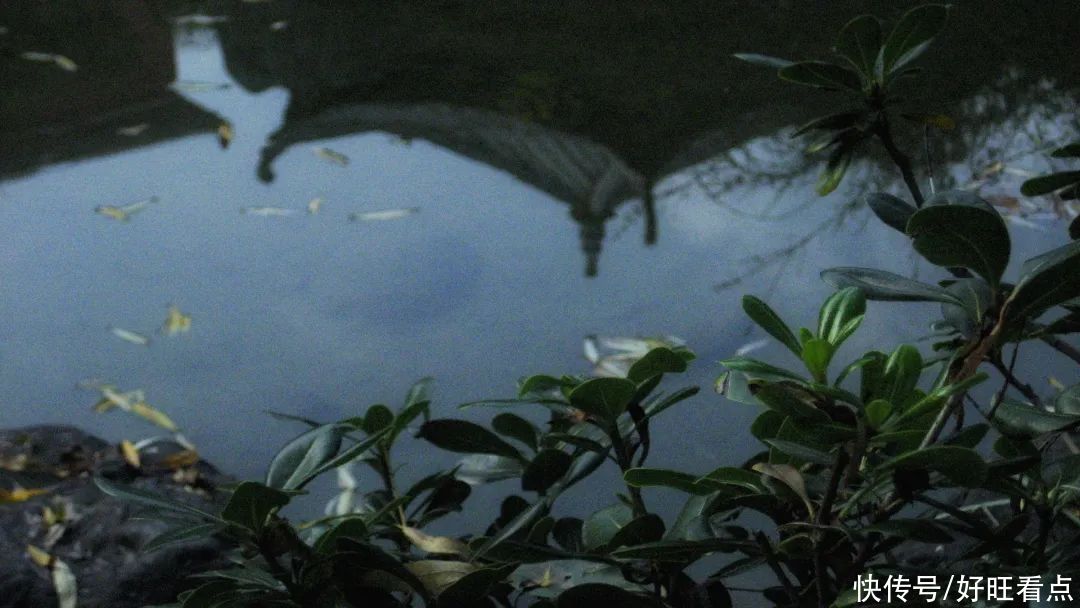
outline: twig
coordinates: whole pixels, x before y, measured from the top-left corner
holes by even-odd
[[[837,454],[826,491],[816,517],[816,525],[825,526],[829,524],[832,518],[832,508],[840,482],[844,475],[846,466],[847,453],[842,447]],[[824,547],[822,541],[823,532],[816,533],[813,561],[814,563],[819,608],[828,608],[829,603],[826,596],[828,583],[824,560]]]
[[[781,567],[774,554],[769,540],[763,532],[759,531],[754,535],[766,559],[767,563],[780,582],[793,605],[799,605],[799,595],[797,590]]]
[[[924,202],[923,196],[916,179],[909,159],[897,147],[893,139],[886,116],[882,114],[874,131],[877,136],[882,143],[893,162],[897,165],[910,192],[917,208],[921,208]]]

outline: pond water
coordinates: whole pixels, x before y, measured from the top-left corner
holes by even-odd
[[[240,477],[259,477],[273,452],[300,428],[265,415],[267,409],[323,420],[361,414],[371,403],[398,404],[413,380],[434,377],[434,415],[487,419],[488,412],[455,410],[464,401],[513,395],[516,378],[534,373],[589,373],[581,343],[586,336],[677,336],[700,356],[683,381],[707,389],[656,424],[652,463],[696,472],[741,461],[758,449],[744,430],[755,412],[711,392],[720,359],[764,336],[741,315],[740,295],[755,292],[794,324],[810,326],[828,289],[818,271],[837,265],[871,266],[929,279],[941,273],[917,262],[902,236],[881,225],[851,199],[872,189],[904,193],[893,169],[874,156],[856,164],[839,191],[820,199],[813,190],[822,162],[789,138],[792,127],[836,105],[836,98],[780,83],[769,71],[730,59],[731,52],[754,51],[801,58],[824,54],[843,21],[867,9],[893,20],[907,3],[837,2],[825,9],[787,2],[732,5],[636,2],[620,10],[547,9],[513,1],[484,9],[330,8],[319,3],[134,4],[100,3],[75,15],[35,3],[5,3],[0,15],[0,426],[70,422],[116,441],[155,433],[144,421],[118,414],[94,415],[95,392],[77,387],[90,377],[145,392],[148,402],[171,415],[206,458]],[[957,131],[931,135],[936,186],[972,188],[1009,211],[1017,260],[1063,241],[1072,210],[1038,199],[1033,210],[1015,206],[1020,181],[1052,167],[1046,151],[1077,133],[1075,39],[1066,26],[1080,18],[1076,3],[962,3],[950,28],[928,55],[926,77],[911,85],[910,105],[953,116]],[[937,313],[934,306],[876,304],[847,352],[920,338]],[[456,458],[415,440],[399,450],[404,475],[414,478]],[[157,333],[171,303],[191,317],[191,331],[168,338]],[[94,212],[101,205],[121,205],[157,198],[124,222]],[[349,214],[414,207],[419,211],[389,221],[349,221]],[[25,50],[66,55],[79,69],[23,59]],[[610,496],[592,489],[577,493],[581,511],[605,505]],[[1042,352],[1029,358],[1034,382],[1065,371],[1045,366]],[[150,335],[148,347],[120,340],[110,326]],[[920,129],[905,140],[926,179]],[[771,343],[754,352],[766,361],[791,362]],[[288,216],[240,212],[251,207],[286,208]],[[348,158],[344,167],[314,151],[322,146]],[[222,122],[234,132],[227,148],[218,141]],[[485,522],[493,512],[481,502],[476,517]],[[312,198],[324,201],[315,215],[305,210]]]

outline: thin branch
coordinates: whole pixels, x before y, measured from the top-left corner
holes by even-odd
[[[883,114],[874,131],[894,163],[901,172],[905,183],[914,200],[916,207],[922,207],[924,199],[913,171],[911,163],[907,156],[899,150],[894,141],[890,130],[887,118]]]
[[[763,532],[759,531],[754,535],[766,559],[767,564],[774,573],[781,584],[793,605],[799,605],[799,595],[796,588],[783,570],[778,562],[767,537]]]

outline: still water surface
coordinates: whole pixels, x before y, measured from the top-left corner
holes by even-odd
[[[895,19],[900,3],[836,3],[824,14],[789,2],[743,10],[663,7],[647,2],[617,14],[564,14],[534,7],[491,9],[493,14],[358,8],[346,15],[315,4],[273,2],[199,9],[226,20],[190,19],[190,9],[119,8],[107,3],[79,17],[12,4],[0,10],[2,107],[0,176],[0,424],[71,423],[115,440],[151,435],[147,424],[120,414],[96,417],[89,409],[97,396],[76,386],[89,377],[145,390],[149,402],[169,413],[206,458],[239,477],[259,477],[272,453],[299,429],[262,413],[270,409],[325,420],[360,414],[371,403],[397,404],[414,379],[435,377],[435,415],[485,418],[486,412],[456,412],[457,403],[512,395],[516,378],[534,373],[589,373],[581,342],[586,335],[679,337],[700,355],[684,382],[709,387],[720,369],[715,362],[763,336],[747,324],[737,302],[747,292],[765,297],[791,324],[810,325],[828,288],[816,275],[830,265],[872,266],[929,279],[940,276],[910,255],[905,240],[847,201],[870,189],[904,192],[887,165],[872,159],[857,165],[838,192],[821,199],[812,191],[821,163],[788,138],[793,126],[834,107],[837,100],[778,83],[772,75],[728,58],[733,51],[759,51],[800,58],[824,52],[842,22],[864,9]],[[1009,208],[1025,173],[1049,169],[1046,150],[1076,134],[1076,69],[1062,29],[1077,6],[1048,2],[1017,16],[1007,3],[965,3],[928,63],[927,84],[913,88],[912,98],[956,118],[958,130],[932,139],[937,187],[966,186]],[[755,412],[705,391],[656,424],[652,464],[702,472],[749,457],[756,449],[744,430]],[[937,311],[932,306],[877,304],[848,352],[922,337]],[[1011,225],[1018,259],[1063,241],[1070,211],[1044,202]],[[154,335],[171,303],[192,316],[191,332],[137,346],[109,334],[110,325]],[[454,458],[415,441],[397,455],[412,478]],[[124,223],[93,213],[99,205],[123,205],[154,196],[160,199]],[[80,65],[76,72],[18,58],[25,49],[63,53]],[[391,222],[349,222],[349,213],[416,207],[420,212]],[[1031,354],[1033,382],[1055,373],[1042,352]],[[603,506],[608,496],[588,489],[577,496],[582,510]],[[283,217],[240,213],[253,205],[295,209]],[[782,349],[768,344],[754,356],[789,363]],[[350,160],[342,167],[314,153],[327,146]],[[216,129],[226,121],[236,136],[221,148]],[[303,209],[316,196],[324,202],[314,216]],[[978,178],[998,160],[1006,168]]]

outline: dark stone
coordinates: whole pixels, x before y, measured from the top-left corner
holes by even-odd
[[[174,601],[179,592],[192,586],[189,575],[226,566],[224,542],[213,538],[191,541],[148,552],[142,550],[146,543],[171,527],[169,523],[141,514],[138,507],[103,494],[92,481],[95,474],[211,510],[220,509],[223,498],[214,488],[230,480],[204,461],[174,468],[153,461],[151,454],[138,470],[125,462],[116,447],[70,426],[40,426],[0,431],[0,488],[48,488],[50,492],[25,501],[0,505],[0,608],[34,608],[57,605],[49,570],[34,564],[27,555],[28,544],[42,548],[69,566],[77,579],[79,608],[135,608]],[[50,533],[42,518],[47,506],[55,512],[69,511],[70,519]]]

